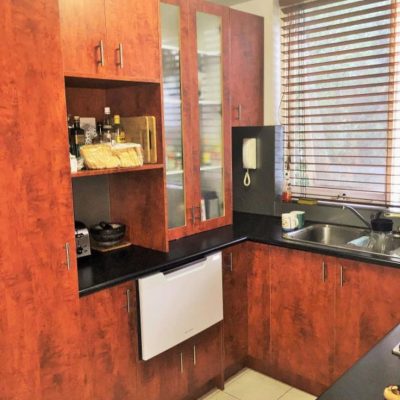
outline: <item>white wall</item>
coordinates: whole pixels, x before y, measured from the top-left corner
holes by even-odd
[[[264,125],[280,125],[279,117],[280,93],[280,29],[279,20],[280,16],[278,0],[253,0],[232,6],[232,8],[264,17],[264,64],[265,68],[264,73]]]

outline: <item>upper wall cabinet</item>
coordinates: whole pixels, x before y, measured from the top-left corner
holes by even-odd
[[[232,214],[231,187],[231,161],[229,74],[229,9],[199,0],[165,0],[161,5],[163,83],[164,93],[164,115],[167,161],[167,181],[170,239],[214,228],[231,223]]]
[[[146,82],[160,82],[159,0],[59,0],[64,66],[65,76],[110,79]]]
[[[264,19],[258,16],[231,9],[230,14],[231,46],[231,88],[232,110],[232,126],[236,127],[245,126],[259,126],[263,125],[263,87],[264,62]]]

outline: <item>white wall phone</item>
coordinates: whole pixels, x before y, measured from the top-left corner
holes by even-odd
[[[249,171],[251,169],[255,170],[257,167],[257,159],[256,155],[257,151],[257,143],[256,138],[243,138],[243,146],[242,148],[243,152],[242,156],[243,162],[243,167],[246,171],[243,183],[246,187],[250,186],[251,182]]]

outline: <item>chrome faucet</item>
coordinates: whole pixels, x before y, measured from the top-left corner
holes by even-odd
[[[371,229],[371,225],[370,222],[365,219],[354,207],[344,204],[342,206],[342,210],[347,209],[349,210],[359,218],[368,228],[369,229]]]

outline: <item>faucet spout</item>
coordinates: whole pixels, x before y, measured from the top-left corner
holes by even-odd
[[[343,211],[345,209],[351,210],[350,211],[358,217],[363,223],[365,225],[369,228],[367,229],[371,229],[371,225],[370,222],[365,219],[354,207],[347,205],[343,204],[342,207]]]

